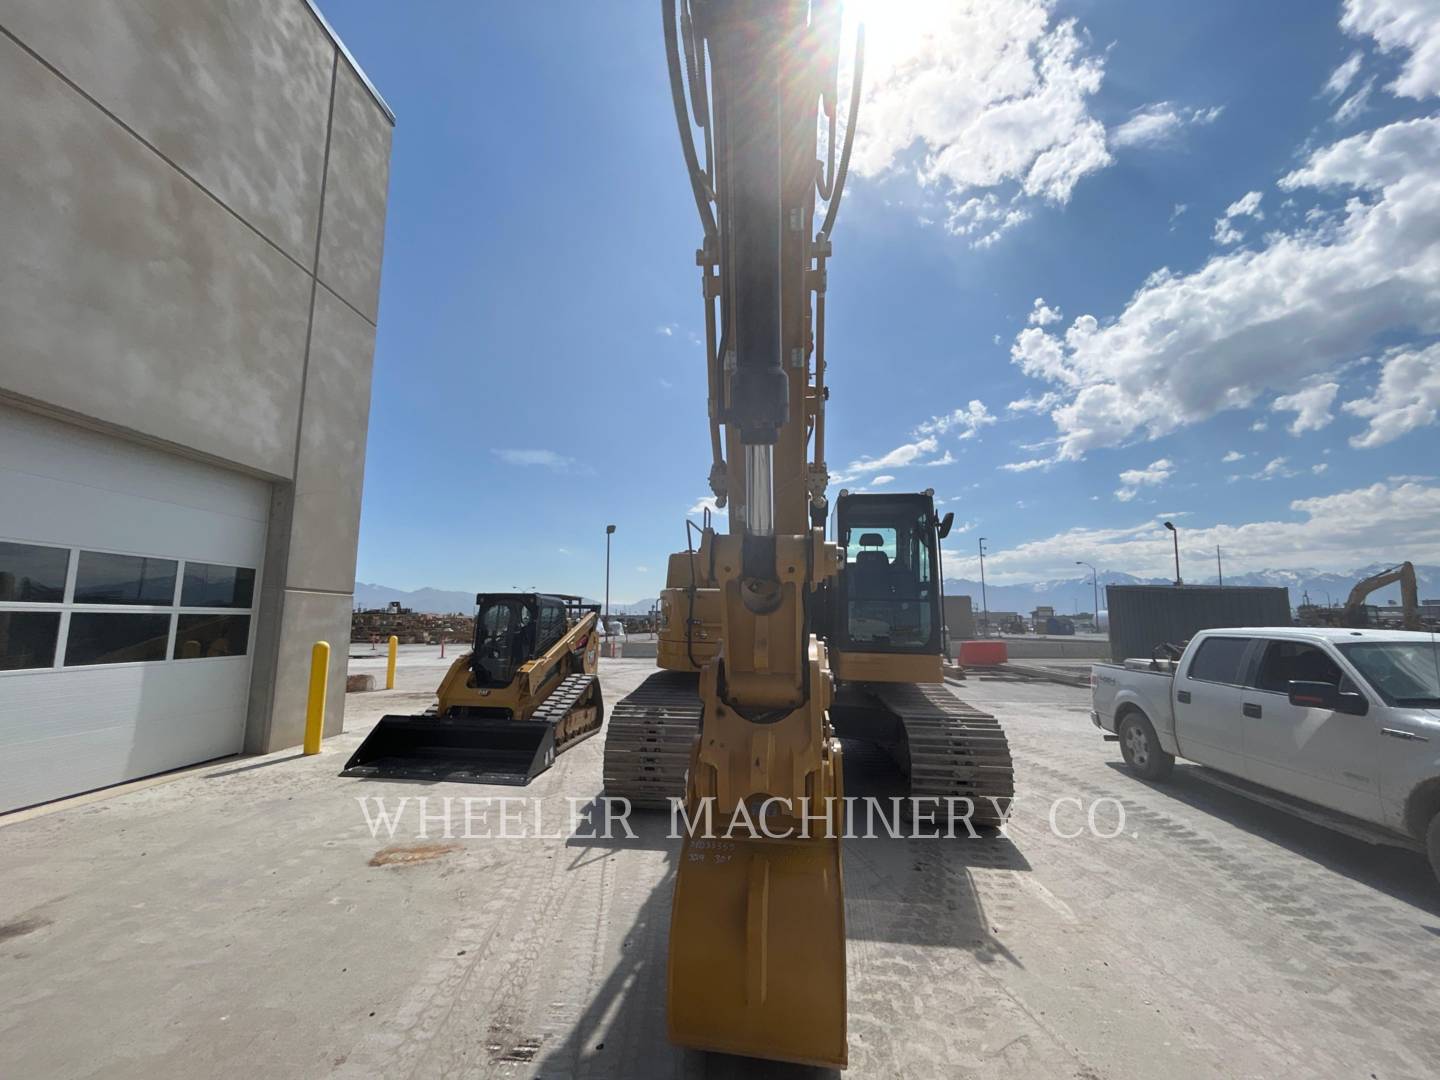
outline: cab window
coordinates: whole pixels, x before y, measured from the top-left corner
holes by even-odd
[[[1190,664],[1187,674],[1189,679],[1210,682],[1237,685],[1241,682],[1241,664],[1250,643],[1249,638],[1209,637],[1202,642]]]
[[[1254,688],[1262,691],[1283,694],[1288,692],[1288,684],[1293,680],[1322,682],[1339,686],[1342,674],[1337,664],[1324,650],[1312,644],[1295,641],[1271,640],[1266,643],[1262,658],[1253,681]]]

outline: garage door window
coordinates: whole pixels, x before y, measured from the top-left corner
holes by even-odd
[[[73,602],[80,604],[121,604],[155,606],[173,605],[178,565],[177,561],[145,557],[81,551]]]
[[[248,652],[256,587],[256,568],[0,540],[0,673],[139,663],[151,664],[245,656]]]
[[[22,612],[0,611],[0,671],[20,670],[53,667],[58,639],[61,616],[60,612]]]
[[[182,612],[179,616],[173,658],[179,660],[221,656],[244,655],[247,649],[250,619],[248,615],[232,614],[199,614]]]
[[[181,600],[182,607],[225,608],[249,609],[252,605],[255,572],[254,569],[202,563],[186,563]]]
[[[70,555],[69,549],[0,541],[0,602],[57,603],[63,601]]]
[[[150,613],[73,612],[71,616],[65,656],[66,666],[124,663],[164,660],[169,632],[170,614]]]

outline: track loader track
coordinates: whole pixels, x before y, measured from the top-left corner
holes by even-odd
[[[698,674],[662,671],[647,678],[637,689],[617,703],[611,711],[604,749],[603,774],[605,796],[628,799],[633,807],[669,810],[671,797],[683,798],[692,747],[700,726],[701,705],[698,693]]]
[[[1014,768],[1005,733],[996,719],[955,697],[942,685],[920,684],[874,684],[869,689],[882,705],[896,716],[903,728],[908,758],[911,797],[968,798],[973,802],[975,825],[999,825],[1007,814],[1014,795]]]

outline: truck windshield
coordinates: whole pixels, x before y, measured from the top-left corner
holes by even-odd
[[[1340,643],[1338,648],[1355,666],[1388,705],[1403,707],[1440,707],[1440,649],[1435,642],[1416,641],[1392,642]]]

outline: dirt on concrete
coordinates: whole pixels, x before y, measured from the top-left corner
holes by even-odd
[[[347,699],[347,731],[310,759],[289,753],[207,769],[170,783],[0,827],[0,927],[41,915],[51,925],[0,941],[0,1076],[213,1077],[596,1077],[805,1076],[815,1071],[679,1050],[665,1036],[665,969],[671,876],[678,849],[665,815],[635,814],[632,836],[596,836],[602,739],[588,739],[525,789],[353,780],[336,773],[379,714],[422,710],[446,665],[418,649],[403,655],[398,688]],[[844,842],[851,1077],[1321,1077],[1430,1078],[1440,1073],[1433,973],[1440,967],[1440,897],[1422,857],[1349,839],[1208,785],[1199,769],[1181,765],[1163,786],[1134,780],[1089,722],[1087,690],[1045,683],[972,680],[954,692],[1002,717],[1014,748],[1020,796],[1009,828],[977,839],[857,839]],[[540,836],[502,838],[493,807],[486,838],[445,838],[435,820],[421,836],[416,800],[467,797],[538,796]],[[654,669],[649,661],[604,661],[604,694],[613,703]],[[847,745],[847,794],[859,794],[888,767],[862,747]],[[393,836],[373,832],[357,799],[410,800]],[[388,848],[417,855],[371,868]]]

